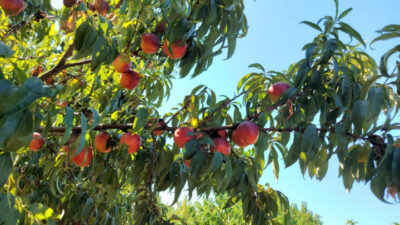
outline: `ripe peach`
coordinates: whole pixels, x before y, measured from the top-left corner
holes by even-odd
[[[178,59],[182,58],[186,54],[187,48],[187,44],[186,42],[182,44],[181,41],[182,40],[179,40],[172,44],[171,48],[172,52],[172,54],[169,50],[168,42],[166,39],[163,44],[163,50],[166,55],[172,59]]]
[[[158,126],[158,128],[162,128],[166,126],[167,125],[164,121],[163,119],[159,119],[158,122],[157,128]],[[154,130],[153,132],[155,136],[161,136],[164,132],[164,130]]]
[[[25,5],[23,0],[0,0],[0,5],[3,9],[7,15],[12,16],[16,16],[23,11],[24,11]]]
[[[127,132],[129,133],[126,133],[121,137],[119,142],[120,146],[124,146],[124,145],[128,146],[128,152],[129,154],[133,154],[137,152],[139,149],[141,145],[141,139],[139,135],[138,134],[134,134],[134,136],[131,132]]]
[[[50,78],[46,79],[45,83],[48,85],[50,85],[54,84],[54,77],[48,77]]]
[[[153,54],[157,52],[159,48],[160,44],[159,40],[157,36],[151,33],[146,33],[141,36],[141,48],[144,53],[149,54]]]
[[[100,152],[105,153],[109,152],[111,149],[107,143],[108,142],[110,137],[108,133],[103,132],[99,134],[98,134],[95,139],[95,145],[96,149]]]
[[[36,132],[33,133],[33,138],[30,144],[30,150],[33,152],[38,152],[41,148],[44,142],[44,140],[41,134]]]
[[[68,8],[74,6],[77,2],[77,0],[63,0],[63,2],[64,6]]]
[[[215,146],[216,147],[212,146],[211,145],[211,149],[214,153],[215,151],[222,152],[220,153],[227,155],[225,156],[229,156],[229,155],[231,151],[231,147],[229,143],[226,139],[219,137],[221,138],[217,138],[213,139]]]
[[[105,1],[104,0],[104,4],[99,8],[97,8],[98,13],[102,16],[103,16],[103,17],[107,15],[109,8],[109,3]]]
[[[222,138],[227,139],[228,135],[226,130],[218,130],[217,134]]]
[[[75,156],[72,157],[72,161],[74,162],[76,166],[83,167],[85,167],[89,165],[91,160],[93,156],[92,147],[88,147],[87,154],[85,147],[81,150],[81,152]],[[76,148],[73,154],[72,152],[72,156],[77,150]],[[86,161],[84,161],[85,159],[86,156]]]
[[[129,70],[129,71],[122,73],[121,74],[120,79],[120,83],[122,87],[130,90],[136,87],[138,84],[140,80],[140,75],[136,72],[132,70]]]
[[[280,95],[286,91],[290,86],[286,83],[282,82],[276,82],[278,83],[274,83],[270,88],[269,86],[268,92],[272,101],[275,102],[279,99]]]
[[[187,127],[179,127],[179,128],[175,130],[174,135],[174,142],[179,148],[183,148],[187,142],[188,142],[192,139],[194,139],[197,137],[193,136],[187,136],[189,132],[193,132],[195,131],[191,128]]]
[[[185,164],[189,169],[190,165],[191,160],[189,159],[185,160],[184,161]]]
[[[132,65],[132,63],[128,57],[124,55],[118,55],[115,59],[112,64],[114,68],[116,71],[121,73],[129,71]]]
[[[234,143],[241,147],[245,147],[249,145],[253,144],[257,142],[259,133],[259,129],[257,125],[254,123],[250,121],[245,121],[247,122],[243,122],[233,131],[232,135],[232,139]]]
[[[156,26],[156,32],[159,33],[164,33],[164,32],[166,28],[166,22],[162,21],[163,22],[159,22]]]
[[[38,75],[44,71],[43,67],[40,65],[31,70],[31,76],[33,77],[37,77]]]

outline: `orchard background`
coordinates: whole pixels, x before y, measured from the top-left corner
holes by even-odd
[[[396,53],[391,57],[388,65],[379,62],[379,57],[395,46],[399,42],[390,42],[386,45],[381,45],[379,41],[374,46],[379,46],[381,53],[375,57],[377,65],[360,52],[364,48],[357,43],[364,40],[354,30],[343,24],[337,23],[335,27],[341,28],[339,39],[328,30],[325,37],[317,36],[320,32],[315,30],[317,47],[305,46],[309,53],[305,56],[300,50],[303,44],[311,42],[314,36],[304,40],[299,45],[292,48],[288,54],[273,50],[270,43],[282,43],[282,38],[274,42],[258,41],[266,49],[261,54],[280,54],[286,58],[283,68],[276,68],[274,64],[263,63],[266,70],[282,70],[305,57],[311,70],[300,72],[295,66],[283,73],[275,73],[263,72],[260,65],[254,64],[252,69],[241,69],[245,72],[239,74],[235,69],[219,82],[217,87],[212,87],[212,80],[225,76],[220,72],[215,73],[212,65],[208,70],[211,75],[202,82],[211,88],[206,90],[201,88],[189,98],[202,99],[200,91],[205,90],[204,101],[205,107],[190,106],[188,110],[180,110],[188,101],[182,98],[190,93],[191,89],[184,92],[175,92],[178,97],[172,95],[171,100],[179,99],[182,104],[172,111],[168,105],[162,104],[164,108],[157,114],[159,97],[166,97],[158,90],[169,80],[168,71],[177,78],[182,70],[186,72],[190,64],[196,62],[200,71],[204,70],[201,59],[210,61],[212,57],[204,53],[210,45],[209,39],[206,43],[197,34],[201,33],[197,29],[201,23],[207,24],[210,20],[205,17],[194,21],[198,26],[193,29],[182,30],[182,17],[191,18],[188,10],[169,12],[168,7],[180,8],[179,1],[167,2],[162,15],[158,14],[157,7],[147,7],[155,10],[156,21],[150,14],[142,14],[141,6],[154,3],[150,1],[130,5],[123,11],[115,10],[118,1],[110,1],[110,8],[108,14],[114,13],[118,19],[113,29],[107,30],[107,20],[99,20],[95,12],[87,11],[87,17],[82,13],[87,5],[75,5],[74,13],[64,8],[60,17],[52,15],[46,1],[28,1],[25,11],[12,19],[14,26],[7,26],[10,18],[2,15],[5,33],[3,37],[2,54],[6,59],[1,60],[4,79],[2,97],[2,152],[2,182],[6,183],[2,191],[2,202],[10,203],[1,209],[9,216],[3,222],[11,224],[18,220],[24,219],[24,223],[75,223],[82,222],[91,224],[96,221],[100,223],[130,223],[126,220],[135,220],[139,225],[146,222],[165,223],[170,219],[164,214],[163,207],[156,199],[160,180],[159,166],[171,168],[171,163],[178,168],[180,175],[165,175],[170,178],[177,177],[170,185],[173,194],[179,185],[185,185],[183,176],[189,178],[189,185],[201,192],[213,189],[213,193],[221,193],[228,192],[231,196],[240,198],[251,207],[244,211],[244,215],[255,223],[263,224],[274,221],[275,209],[269,204],[261,206],[266,201],[260,196],[280,196],[283,203],[285,199],[279,192],[263,191],[263,187],[255,185],[259,177],[250,170],[260,171],[267,160],[272,160],[275,168],[279,162],[276,156],[283,157],[287,166],[299,157],[294,152],[303,151],[308,158],[301,158],[308,164],[308,168],[302,167],[302,171],[320,178],[324,175],[319,172],[326,165],[320,165],[325,160],[313,160],[317,151],[320,158],[328,150],[333,156],[330,162],[336,160],[336,153],[350,153],[338,157],[346,167],[343,178],[346,189],[350,189],[354,178],[364,181],[374,181],[372,186],[376,197],[383,199],[387,187],[398,186],[397,175],[398,150],[396,144],[392,144],[387,132],[393,135],[396,142],[397,135],[390,128],[396,129],[395,121],[387,123],[384,118],[389,108],[393,109],[389,116],[395,116],[394,112],[397,108],[396,77],[398,73],[395,62]],[[209,145],[205,146],[207,154],[206,160],[201,159],[203,153],[194,141],[182,150],[172,146],[172,127],[188,122],[185,126],[198,127],[198,131],[203,131],[204,138],[198,140],[204,144],[211,144],[209,137],[214,138],[213,132],[205,132],[227,124],[230,135],[240,121],[259,113],[262,117],[253,120],[267,132],[260,132],[262,137],[254,151],[252,145],[244,151],[232,143],[233,150],[237,155],[231,154],[221,163],[217,163],[221,154],[214,154]],[[125,126],[116,126],[120,129],[107,129],[116,143],[112,152],[104,154],[94,151],[93,159],[87,168],[81,169],[75,166],[70,160],[73,155],[59,150],[66,141],[70,149],[94,146],[94,137],[99,133],[90,131],[93,124],[126,124],[142,137],[142,148],[130,157],[123,148],[118,148],[118,139],[127,130]],[[193,38],[192,47],[183,59],[176,61],[168,60],[162,50],[150,58],[139,50],[141,33],[155,30],[155,24],[161,19],[168,20],[168,26],[165,32],[171,36],[180,32],[187,39]],[[219,86],[229,80],[231,76],[241,76],[249,72],[255,72],[253,82],[247,81],[245,102],[253,95],[258,97],[250,100],[251,104],[234,111],[233,104],[240,103],[240,98],[230,102],[221,97],[214,104],[212,89],[219,95]],[[115,56],[125,48],[134,62],[132,69],[140,71],[142,77],[138,87],[132,91],[123,90],[119,84],[119,73],[115,71],[111,64]],[[168,144],[161,149],[159,144],[153,145],[152,140],[163,141],[151,135],[151,131],[157,125],[149,126],[149,122],[164,116],[166,121],[172,116],[165,113],[167,109],[170,113],[180,112],[173,118],[179,121],[157,129],[170,131],[163,134]],[[316,102],[326,97],[336,103],[327,107],[331,110],[344,111],[349,115],[346,123],[340,113],[325,117],[316,114],[317,104],[307,104],[304,98],[309,92]],[[276,81],[286,82],[297,89],[290,89],[278,103],[273,103],[265,91]],[[38,77],[51,71],[55,79],[54,83],[47,86],[43,86],[31,78],[24,86],[20,87],[38,65],[42,65],[44,70]],[[38,153],[29,152],[28,147],[33,130],[41,131],[45,137],[45,143]],[[328,82],[328,79],[319,80],[316,71],[323,71],[325,78],[335,75],[339,99],[331,97],[336,91],[328,88],[336,86],[331,83],[327,86],[318,86],[315,82]],[[241,4],[241,1],[200,1],[199,5],[216,3],[215,8],[230,15],[229,5]],[[291,141],[287,140],[287,132],[281,132],[283,128],[289,129],[298,135],[302,134],[302,143],[298,149],[291,147]],[[227,50],[223,51],[222,58],[232,54],[237,33],[243,26],[229,29],[230,38]],[[315,22],[323,15],[336,15],[332,6],[325,14],[315,15],[314,9],[317,5],[296,8],[310,9],[315,18],[302,17],[295,21],[290,21],[296,24],[305,19]],[[87,126],[87,135],[67,132],[59,133],[55,127]],[[48,25],[68,21],[69,12],[72,18],[64,28],[72,32],[66,35],[59,33]],[[58,70],[57,66],[62,56],[68,57],[69,48],[73,56],[63,66],[79,61],[78,65]],[[173,80],[171,91],[190,87],[186,80]],[[97,48],[90,45],[96,38],[93,31],[97,31],[97,41],[108,48],[98,55],[94,52]],[[250,52],[238,55],[239,61],[250,60],[249,64],[262,61],[250,57],[257,55]],[[326,130],[328,139],[318,139],[311,123]],[[236,173],[245,178],[237,182],[229,176],[228,164],[231,162]],[[389,213],[378,221],[389,219],[388,223],[396,219],[390,211],[382,210],[379,215]],[[387,37],[397,37],[397,25],[386,29]],[[369,163],[359,162],[359,152],[369,152]],[[236,85],[226,92],[228,100],[241,93],[242,89],[235,94]],[[197,155],[189,170],[183,163],[182,157],[193,160],[194,154]],[[383,119],[378,121],[376,125],[378,129],[371,133],[372,126],[371,122],[377,119],[380,112]],[[272,172],[266,170],[267,180],[261,180],[257,183],[273,182]],[[356,49],[348,47],[348,37],[345,33],[352,35]],[[224,182],[229,182],[229,188],[218,182],[217,176],[224,176]],[[393,20],[384,23],[372,30],[367,29],[371,32],[397,21]],[[325,16],[325,21],[319,22],[323,30],[331,19]],[[382,203],[374,202],[366,205],[376,211],[375,204],[385,207]],[[84,44],[75,46],[75,51],[69,47],[73,40]],[[174,154],[173,160],[166,161],[162,154]],[[256,37],[280,37],[273,32]],[[349,80],[342,77],[350,76],[351,93],[345,88]],[[245,162],[245,169],[241,170],[237,168],[237,162]],[[337,171],[338,165],[332,162],[329,171]],[[139,29],[134,35],[122,35],[133,29]],[[107,194],[109,199],[99,198],[99,191]],[[260,108],[275,109],[262,115]],[[295,189],[296,183],[284,185],[287,189]],[[385,104],[379,105],[381,95],[384,91]],[[202,78],[203,72],[190,82],[200,83],[197,79]],[[295,25],[308,32],[313,29],[300,25]],[[135,22],[136,15],[147,15],[139,18],[139,27]],[[257,7],[258,2],[245,2],[246,6],[251,5]],[[339,126],[345,126],[346,132],[337,132]],[[59,107],[68,99],[68,108]],[[277,142],[285,143],[278,152]],[[342,5],[336,17],[347,8]],[[336,191],[345,192],[340,186],[335,185]],[[225,104],[232,109],[224,114]],[[383,143],[379,137],[370,135],[373,133],[384,137]],[[293,59],[292,52],[297,52],[299,58]],[[148,171],[157,166],[155,175]],[[126,196],[130,196],[124,204],[120,201]],[[365,79],[371,80],[370,86],[366,86]],[[94,58],[101,62],[102,66],[96,65]],[[295,168],[299,177],[298,164],[289,169]],[[181,12],[180,18],[170,15]],[[345,16],[342,21],[352,25]],[[140,28],[140,23],[145,25],[147,31]],[[175,61],[175,72],[170,69]],[[225,4],[227,8],[222,10],[220,4]],[[360,96],[357,87],[363,87]],[[351,60],[352,53],[359,57]],[[50,14],[44,19],[42,12]],[[369,105],[368,110],[358,110]],[[303,144],[308,142],[315,143],[310,146]],[[386,76],[376,80],[374,76]],[[34,119],[30,129],[30,117]],[[201,185],[196,182],[200,175]],[[205,118],[210,119],[207,123],[202,122]],[[296,35],[296,40],[300,39],[302,35]],[[338,105],[340,101],[345,102],[343,106]],[[333,144],[326,147],[323,142]],[[332,130],[329,125],[335,126],[336,130]],[[101,31],[111,33],[105,36]],[[371,40],[379,36],[375,33]],[[255,174],[255,182],[250,179]],[[274,185],[270,186],[275,189],[281,190]],[[337,203],[336,208],[344,207]],[[266,20],[265,24],[274,23]],[[149,186],[148,177],[152,178]],[[224,65],[231,63],[228,59]],[[308,116],[304,121],[304,113]],[[10,46],[14,52],[5,46]],[[284,205],[279,209],[284,211]],[[186,9],[192,8],[188,4]],[[133,176],[138,174],[142,177]],[[188,20],[190,26],[192,21]]]

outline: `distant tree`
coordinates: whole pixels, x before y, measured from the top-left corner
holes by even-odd
[[[215,225],[236,224],[236,225],[247,224],[243,218],[243,208],[241,202],[239,202],[231,207],[225,208],[224,206],[230,202],[227,196],[217,196],[216,198],[210,199],[203,199],[201,204],[199,201],[190,202],[186,199],[178,204],[178,208],[170,208],[169,213],[171,218],[175,217],[178,224],[182,224],[193,225],[202,224],[206,225],[211,224]],[[300,209],[296,204],[291,204],[290,209],[290,217],[286,217],[286,222],[284,217],[288,214],[283,210],[279,210],[278,216],[276,220],[273,220],[273,224],[298,225],[321,225],[322,223],[319,215],[312,212],[308,209],[306,203],[302,202]]]

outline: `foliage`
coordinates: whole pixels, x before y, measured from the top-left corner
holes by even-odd
[[[379,65],[359,47],[365,44],[360,34],[342,19],[352,10],[339,13],[337,0],[335,17],[325,16],[316,23],[303,21],[318,32],[314,40],[303,47],[305,58],[293,64],[285,72],[267,71],[259,64],[250,65],[256,71],[241,78],[235,97],[218,99],[214,91],[203,85],[195,87],[175,110],[161,116],[157,109],[169,98],[175,77],[196,76],[211,66],[214,57],[227,49],[227,59],[234,53],[237,38],[245,36],[247,27],[243,0],[110,0],[108,12],[92,10],[88,1],[79,1],[73,7],[56,10],[51,7],[49,0],[25,0],[25,11],[16,16],[7,16],[2,10],[0,28],[5,31],[0,38],[0,215],[10,215],[0,218],[0,224],[171,224],[165,208],[160,207],[159,192],[171,189],[175,195],[174,204],[187,186],[190,199],[194,192],[201,196],[225,194],[230,197],[225,207],[242,202],[244,221],[254,224],[273,224],[280,210],[289,211],[289,201],[283,193],[259,182],[265,166],[272,164],[275,176],[279,177],[278,155],[282,156],[287,167],[299,162],[301,172],[320,180],[326,175],[330,157],[338,157],[340,164],[339,170],[345,187],[350,190],[354,182],[369,182],[373,193],[384,202],[385,191],[395,198],[400,188],[400,141],[394,135],[399,126],[395,119],[399,108],[399,63],[390,70],[392,57],[400,51],[397,45],[383,56]],[[241,149],[232,143],[232,153],[228,156],[212,150],[213,140],[219,130],[228,130],[228,141],[234,129],[245,120],[255,122],[261,131],[255,145]],[[172,43],[179,40],[187,42],[188,48],[184,58],[176,60],[169,59],[160,48],[156,54],[148,55],[140,50],[141,34],[154,32],[160,40]],[[119,83],[119,75],[110,64],[118,54],[124,54],[133,62],[132,69],[140,73],[140,84],[132,90],[122,89]],[[112,151],[104,154],[95,150],[89,166],[81,168],[71,163],[71,158],[88,149],[95,146],[94,141],[98,131],[107,131],[111,137]],[[191,126],[196,133],[182,150],[170,143],[174,131],[180,126]],[[128,131],[141,136],[141,148],[136,154],[129,154],[125,147],[117,144],[121,135]],[[278,81],[285,82],[292,86],[274,103],[267,94],[268,87]],[[31,152],[28,147],[34,131],[40,132],[45,139],[45,144],[39,152]],[[382,35],[373,41],[397,38],[400,31],[400,25],[388,25],[381,30]],[[341,41],[344,34],[359,42],[355,45]],[[156,31],[159,22],[167,23],[165,31]],[[166,132],[156,137],[154,130]],[[165,120],[165,125],[159,126],[156,121]],[[189,167],[185,165],[184,160],[191,160]]]
[[[195,224],[213,224],[217,225],[222,224],[246,224],[243,218],[243,211],[241,201],[229,208],[224,207],[228,199],[228,196],[216,196],[215,199],[204,199],[201,203],[198,201],[193,202],[185,200],[181,202],[178,202],[177,208],[169,208],[169,215],[176,215],[178,219],[175,221],[180,224],[180,218],[184,218],[182,224],[194,225]],[[309,211],[306,204],[303,202],[299,210],[296,204],[291,204],[290,209],[290,219],[284,223],[284,219],[285,215],[284,211],[280,211],[278,216],[275,221],[280,224],[295,225],[299,224],[316,225],[321,225],[320,216]]]

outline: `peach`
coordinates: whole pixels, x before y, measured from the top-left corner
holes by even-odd
[[[105,153],[109,152],[111,149],[107,142],[108,142],[110,137],[108,133],[102,132],[96,136],[95,141],[95,145],[96,149],[100,152]]]
[[[157,36],[151,33],[146,33],[141,36],[141,48],[144,53],[149,54],[153,54],[157,52],[159,48],[160,44],[159,40]]]
[[[30,147],[29,147],[32,152],[38,152],[41,148],[44,142],[44,140],[41,134],[36,132],[33,133],[33,138],[30,144]]]
[[[180,127],[176,129],[174,133],[174,142],[179,148],[183,148],[187,142],[188,142],[192,139],[194,139],[197,137],[193,136],[187,136],[189,132],[193,132],[195,131],[191,128],[187,127]]]
[[[122,87],[127,89],[130,90],[136,87],[138,84],[140,80],[140,75],[136,72],[132,70],[129,70],[129,71],[122,73],[121,74],[120,79],[120,83]]]
[[[76,164],[74,165],[81,167],[85,167],[89,165],[91,160],[93,156],[92,148],[90,147],[89,146],[86,154],[86,152],[85,146],[81,151],[80,153],[75,156],[72,157],[72,161]],[[77,150],[76,148],[73,154],[72,152],[73,156],[74,154]],[[85,159],[86,156],[86,161],[84,161]]]
[[[235,144],[241,147],[245,147],[249,145],[253,144],[257,142],[259,133],[259,129],[257,125],[254,123],[250,121],[245,121],[247,122],[243,122],[233,131],[232,135],[232,139]]]
[[[114,60],[112,64],[114,68],[116,71],[121,73],[129,71],[132,65],[132,63],[128,57],[124,55],[118,55]]]
[[[133,154],[137,152],[139,149],[141,145],[141,139],[139,135],[138,134],[134,134],[134,136],[131,132],[127,132],[129,133],[126,133],[121,137],[119,142],[120,146],[127,146],[128,148],[128,152],[129,154]]]
[[[186,54],[187,48],[187,44],[186,42],[182,44],[181,41],[182,40],[179,40],[172,44],[171,48],[172,52],[172,54],[169,50],[168,42],[166,39],[163,44],[163,50],[166,55],[172,59],[178,59],[182,58]]]
[[[215,146],[216,147],[212,146],[211,145],[211,149],[214,153],[216,151],[220,152],[228,157],[231,151],[231,147],[228,141],[225,139],[221,137],[218,138],[213,139]]]
[[[7,15],[12,16],[16,16],[20,13],[24,11],[25,5],[23,0],[0,0],[0,5]]]
[[[269,86],[268,92],[272,101],[275,102],[278,100],[282,93],[283,93],[290,87],[287,83],[281,82],[276,82],[278,83],[274,83],[270,88]]]

